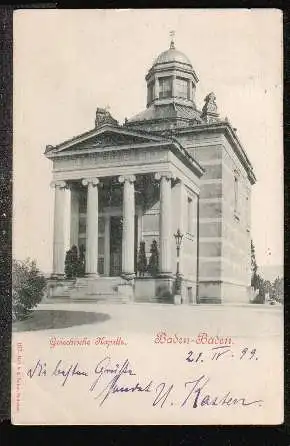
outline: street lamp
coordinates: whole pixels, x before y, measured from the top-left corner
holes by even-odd
[[[177,262],[176,275],[175,294],[177,295],[181,295],[181,280],[179,264],[180,262],[180,250],[183,237],[183,235],[180,230],[179,227],[177,231],[174,235],[176,243],[177,255]]]

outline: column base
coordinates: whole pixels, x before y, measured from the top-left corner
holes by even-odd
[[[126,280],[129,281],[130,281],[134,280],[136,276],[135,273],[130,273],[122,272],[121,277]]]
[[[100,273],[85,273],[85,277],[87,278],[96,279],[100,277],[99,274]]]

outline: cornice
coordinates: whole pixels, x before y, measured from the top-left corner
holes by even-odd
[[[171,145],[171,141],[166,141],[162,141],[150,142],[129,144],[106,146],[96,146],[94,147],[77,149],[73,148],[69,150],[62,151],[50,153],[50,152],[46,154],[47,158],[51,159],[60,158],[69,158],[73,156],[96,154],[100,153],[109,152],[113,150],[117,150],[119,151],[131,149],[138,149],[154,147],[167,147]]]
[[[66,149],[76,144],[84,142],[89,139],[95,136],[101,135],[107,131],[126,136],[139,137],[145,139],[158,142],[162,142],[166,140],[165,138],[142,131],[137,131],[126,128],[126,126],[114,126],[110,124],[103,124],[101,127],[95,128],[66,140],[54,146],[48,144],[44,153],[48,158],[50,153]]]
[[[194,171],[196,175],[197,175],[199,179],[205,172],[205,170],[189,153],[180,143],[177,139],[173,138],[171,138],[173,145],[177,149],[179,153],[181,153],[186,160],[187,161],[186,165],[190,165],[192,171],[192,167],[194,167]]]
[[[207,123],[197,124],[193,127],[189,128],[182,128],[176,129],[176,134],[196,133],[205,132],[223,132],[226,136],[231,144],[238,158],[245,169],[247,173],[249,180],[252,185],[256,183],[257,180],[253,170],[253,167],[237,135],[230,124],[231,123],[221,121],[216,123],[206,124]]]
[[[148,81],[153,74],[156,73],[164,72],[169,71],[177,71],[186,73],[192,75],[192,76],[196,83],[199,81],[198,77],[191,65],[187,64],[184,64],[180,62],[171,61],[169,62],[165,62],[154,65],[149,69],[145,77],[145,80]]]

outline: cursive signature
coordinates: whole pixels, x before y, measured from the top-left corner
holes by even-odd
[[[54,369],[52,373],[52,376],[59,376],[64,378],[62,381],[62,385],[63,387],[66,383],[69,376],[73,377],[74,376],[88,376],[88,372],[80,370],[78,362],[73,364],[70,364],[68,368],[62,365],[62,360],[59,360]]]
[[[222,407],[229,408],[233,406],[246,407],[255,405],[261,407],[263,399],[251,399],[243,395],[235,395],[230,389],[222,390],[216,390],[214,386],[214,382],[211,377],[205,374],[199,374],[184,382],[181,378],[176,379],[174,383],[152,379],[147,377],[140,379],[127,358],[121,361],[115,361],[110,356],[106,356],[98,362],[93,370],[85,370],[77,361],[65,364],[61,358],[51,369],[46,362],[39,359],[27,370],[27,376],[31,379],[47,379],[47,377],[56,377],[61,386],[65,386],[68,381],[83,378],[88,385],[89,392],[93,393],[94,397],[98,402],[100,408],[112,395],[121,396],[127,394],[137,393],[140,395],[152,394],[151,401],[152,406],[161,409],[173,406],[181,408],[191,408]]]
[[[70,364],[69,366],[64,366],[62,360],[59,360],[52,371],[51,376],[57,376],[63,378],[61,386],[62,385],[63,387],[66,383],[69,377],[79,376],[83,376],[88,377],[88,372],[80,369],[78,362]],[[39,360],[29,369],[28,368],[27,374],[29,378],[33,378],[36,376],[40,377],[43,376],[47,376],[48,374],[46,362]]]
[[[254,400],[250,401],[243,397],[239,397],[232,395],[230,391],[227,392],[221,395],[206,393],[206,388],[210,380],[208,376],[204,375],[200,375],[196,380],[190,381],[185,382],[185,388],[189,390],[187,394],[185,399],[181,402],[181,407],[185,407],[186,405],[190,405],[195,408],[206,406],[224,406],[228,407],[233,406],[248,406],[256,404],[260,405],[264,400]]]
[[[120,383],[121,375],[136,376],[131,367],[128,358],[122,363],[117,363],[112,366],[111,357],[106,357],[100,361],[95,368],[95,374],[97,377],[93,382],[89,389],[92,393],[98,383],[102,380],[102,378],[109,375],[110,377],[109,382],[106,381],[106,385],[101,390],[94,398],[100,400],[99,406],[102,406],[105,401],[110,395],[118,393],[139,392],[150,392],[153,381],[148,381],[146,385],[142,384],[138,381],[125,385]]]

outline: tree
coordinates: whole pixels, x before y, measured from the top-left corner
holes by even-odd
[[[259,281],[257,272],[258,270],[258,266],[256,260],[255,253],[255,249],[254,244],[252,238],[251,241],[251,285],[254,289],[258,289],[259,287],[258,285]]]
[[[274,281],[273,283],[272,290],[272,298],[279,302],[283,302],[284,300],[284,280],[278,276]]]
[[[67,279],[71,279],[76,278],[79,272],[80,268],[80,262],[78,254],[78,250],[75,244],[67,251],[65,261],[65,275]]]
[[[29,259],[23,262],[15,260],[12,261],[12,316],[13,320],[22,320],[29,316],[33,309],[42,299],[46,285],[45,277],[41,274],[36,265],[36,262]]]
[[[150,250],[151,255],[149,259],[148,271],[152,276],[156,276],[158,274],[159,266],[159,253],[158,249],[157,242],[156,240],[153,240]]]
[[[77,277],[84,277],[85,273],[85,246],[82,244],[79,248],[79,253],[78,266],[78,270]]]
[[[72,253],[70,248],[66,253],[65,260],[65,266],[64,268],[65,276],[67,279],[71,279],[73,277],[72,264]]]
[[[145,243],[144,241],[140,241],[140,244],[138,256],[137,269],[139,273],[140,276],[143,276],[147,269],[147,260],[145,250]]]
[[[256,274],[255,279],[255,285],[257,286],[254,288],[260,290],[252,302],[253,303],[260,304],[264,304],[265,302],[265,296],[266,288],[264,279],[258,274]]]

